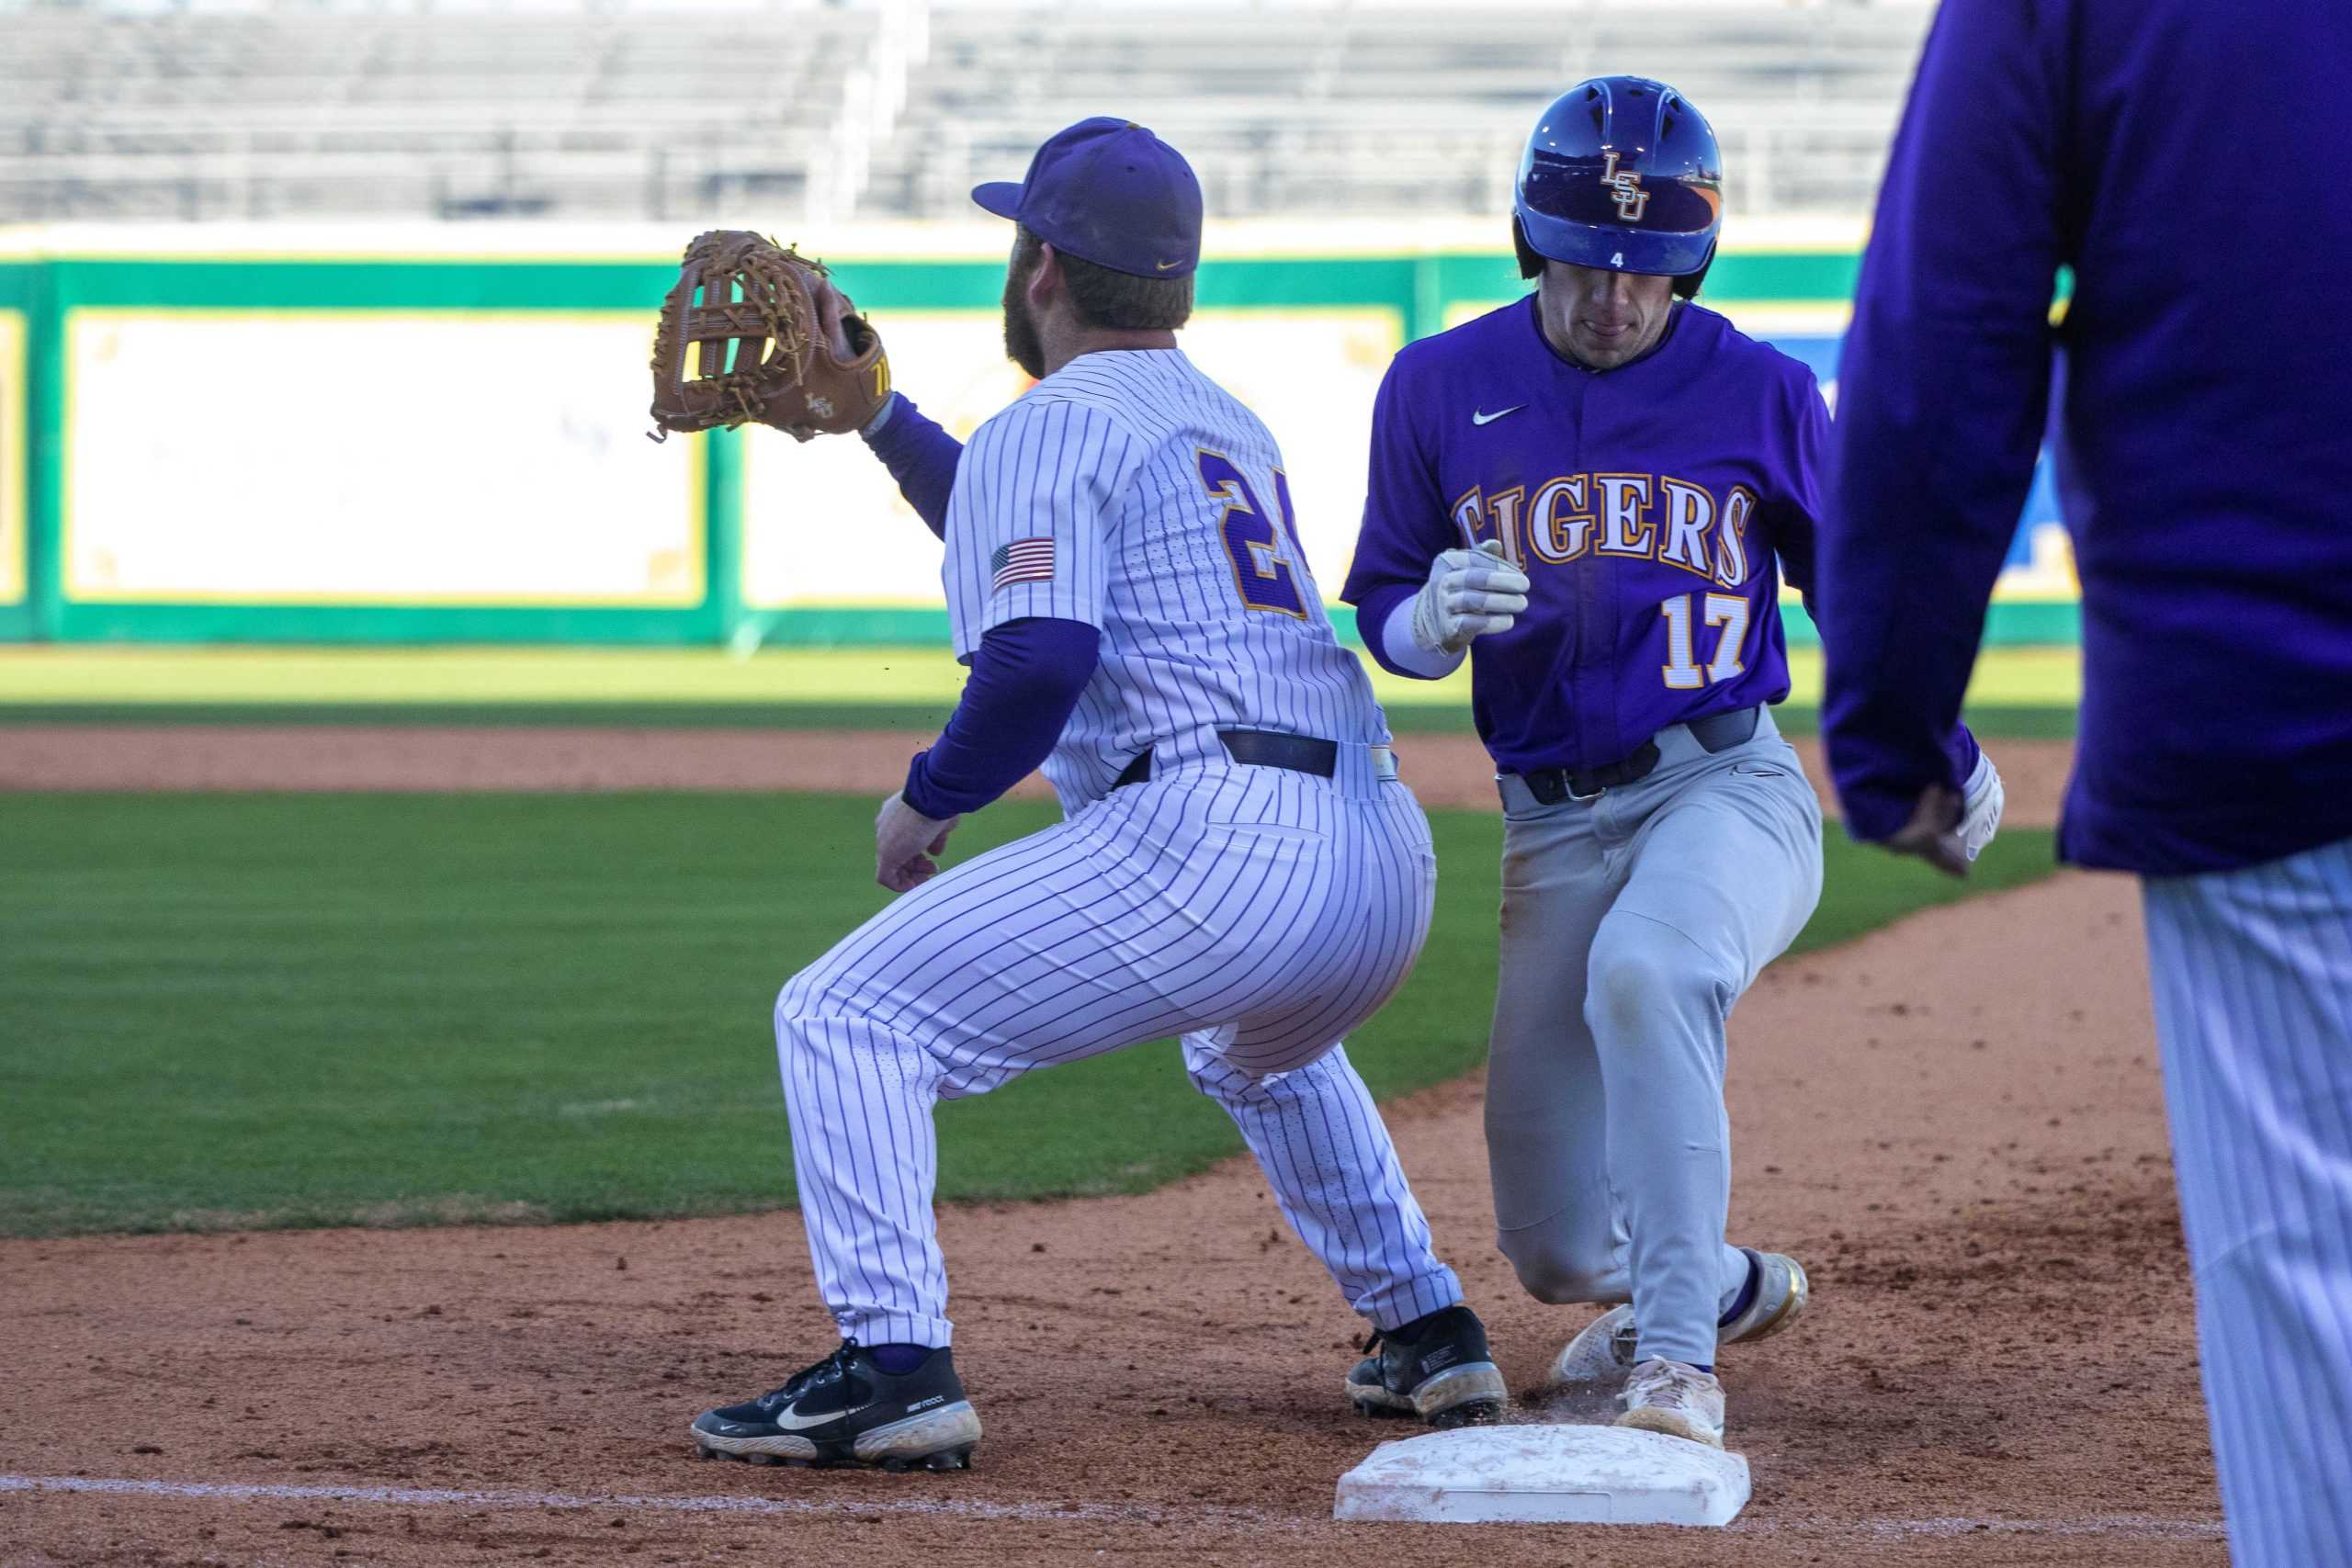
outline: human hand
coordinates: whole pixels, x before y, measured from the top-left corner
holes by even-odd
[[[1959,830],[1966,858],[1973,863],[1996,836],[2005,807],[2005,788],[1990,756],[1980,749],[1979,760],[1963,790],[1962,817]]]
[[[895,893],[907,893],[937,874],[940,868],[933,857],[943,852],[948,837],[961,818],[933,819],[907,805],[899,794],[894,794],[882,804],[876,823],[876,881]]]
[[[814,280],[811,292],[817,310],[819,330],[829,344],[835,358],[844,361],[855,358],[857,351],[853,345],[846,321],[855,313],[854,305],[827,276]]]
[[[1429,581],[1415,599],[1410,629],[1416,644],[1434,654],[1460,654],[1476,637],[1508,630],[1527,607],[1530,579],[1504,558],[1500,543],[1488,539],[1474,549],[1451,549],[1440,553],[1432,561]]]
[[[848,324],[855,313],[854,303],[835,287],[829,277],[820,276],[811,280],[810,294],[816,309],[817,333],[835,360],[847,362],[863,350],[854,343]],[[808,424],[788,424],[781,427],[797,442],[807,443],[821,433]]]
[[[1961,795],[1942,785],[1932,785],[1922,793],[1906,825],[1882,842],[1890,852],[1917,856],[1953,877],[1966,877],[1971,860],[1961,828],[1965,817]]]

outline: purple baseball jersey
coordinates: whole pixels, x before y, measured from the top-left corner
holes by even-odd
[[[1530,606],[1510,631],[1480,637],[1471,647],[1476,729],[1504,772],[1599,766],[1625,759],[1662,728],[1786,697],[1790,685],[1777,594],[1781,567],[1799,589],[1809,589],[1821,459],[1830,419],[1812,371],[1698,305],[1678,304],[1662,344],[1644,359],[1601,373],[1564,359],[1546,342],[1532,296],[1401,350],[1375,402],[1366,513],[1344,592],[1374,654],[1387,663],[1379,637],[1391,610],[1423,587],[1437,552],[1495,539],[1531,579]]]

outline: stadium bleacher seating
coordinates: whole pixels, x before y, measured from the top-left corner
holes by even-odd
[[[686,221],[757,203],[809,219],[965,216],[973,180],[1017,174],[1040,137],[1084,113],[1118,112],[1153,126],[1193,158],[1215,211],[1226,215],[1489,214],[1502,209],[1531,114],[1568,82],[1604,70],[1656,74],[1677,84],[1710,114],[1726,144],[1729,206],[1744,212],[1856,211],[1867,207],[1928,12],[1921,3],[1552,3],[1080,5],[1030,0],[722,3],[718,0],[538,0],[539,9],[473,0],[388,6],[365,0],[192,0],[80,5],[0,3],[0,220],[522,217]]]

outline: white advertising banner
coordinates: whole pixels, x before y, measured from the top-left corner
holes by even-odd
[[[1196,365],[1255,411],[1273,433],[1285,458],[1302,547],[1326,594],[1335,600],[1349,564],[1363,507],[1372,406],[1382,375],[1403,339],[1401,320],[1391,310],[1201,310],[1179,339]],[[800,445],[777,433],[753,429],[746,440],[743,594],[752,607],[940,604],[939,546],[899,496],[886,471],[860,440],[832,437]],[[897,386],[959,438],[1020,394],[1026,379],[1004,359],[997,312],[907,312],[880,316]]]
[[[1203,311],[1182,336],[1187,349],[1201,368],[1254,411],[1272,432],[1284,458],[1297,515],[1298,541],[1328,602],[1338,603],[1361,524],[1367,476],[1372,411],[1381,379],[1404,340],[1402,318],[1393,310],[1368,306],[1331,309]]]
[[[699,441],[647,442],[650,332],[643,312],[77,310],[68,317],[62,569],[66,597],[89,602],[695,606],[706,594]]]
[[[822,437],[802,444],[780,432],[753,425],[744,429],[742,591],[743,603],[754,609],[855,604],[932,605],[941,604],[940,546],[901,498],[882,464],[857,436]],[[961,439],[1021,392],[1027,380],[1004,356],[998,312],[900,310],[876,313],[890,357],[893,382],[930,417]]]

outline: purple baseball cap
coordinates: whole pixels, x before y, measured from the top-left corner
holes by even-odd
[[[1014,220],[1062,252],[1112,270],[1141,276],[1177,277],[1195,272],[1200,254],[1204,200],[1195,175],[1182,156],[1140,124],[1098,116],[1080,121],[1049,139],[1036,151],[1023,182],[989,182],[974,187],[973,199],[989,213]]]

